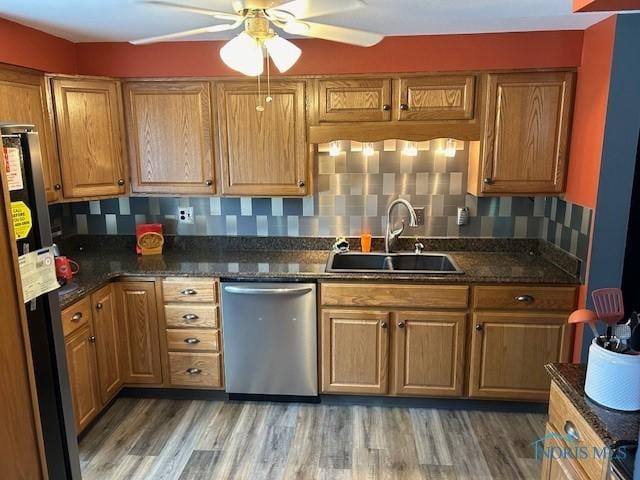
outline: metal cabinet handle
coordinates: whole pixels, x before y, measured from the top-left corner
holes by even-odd
[[[199,318],[198,315],[189,313],[184,315],[183,316],[182,318],[187,321],[191,321],[196,320]]]
[[[62,187],[61,184],[57,183],[59,184],[55,184],[54,186],[54,190],[58,191],[61,190]]]
[[[190,375],[196,375],[201,373],[201,369],[193,367],[186,369],[186,373]]]
[[[400,106],[400,110],[405,111],[409,109],[409,108],[408,104],[404,103],[401,103]]]
[[[119,186],[123,186],[125,184],[125,180],[123,179],[119,179],[117,182],[117,183]]]
[[[397,326],[400,328],[404,328],[405,327],[405,323],[403,321],[399,321],[401,322],[398,322]]]
[[[299,188],[303,188],[305,186],[305,182],[303,180],[299,180],[298,182],[298,186]]]
[[[483,325],[481,324],[476,324],[475,326],[475,330],[480,331],[484,330],[483,329]]]
[[[96,309],[99,310],[101,310],[103,308],[103,304],[99,302],[96,305]]]
[[[190,288],[182,289],[180,293],[183,295],[196,295],[197,293],[198,292],[194,289]]]
[[[383,104],[382,109],[385,111],[389,111],[391,109],[391,105],[389,104]]]
[[[76,312],[71,318],[72,321],[76,322],[80,321],[83,317],[83,316],[82,312]]]
[[[380,328],[386,329],[387,327],[387,322],[383,322],[385,321],[381,322],[380,326],[382,327]]]
[[[494,180],[492,178],[488,177],[485,177],[483,181],[485,184],[490,185],[494,184]]]
[[[207,186],[211,186],[213,182],[212,181],[211,179],[207,179],[205,182],[205,183]]]
[[[92,335],[88,338],[89,342],[94,343],[96,342],[96,337],[93,335]]]
[[[530,295],[526,294],[522,295],[514,296],[514,300],[521,303],[529,304],[533,303],[534,299],[534,297]]]
[[[581,437],[579,432],[575,426],[571,421],[567,420],[565,423],[564,427],[564,431],[567,435],[568,436],[577,441],[581,441]]]
[[[200,343],[200,341],[198,338],[192,337],[187,337],[189,338],[185,338],[184,341],[185,343],[191,345]]]

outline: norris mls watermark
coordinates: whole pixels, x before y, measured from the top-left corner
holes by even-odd
[[[569,435],[563,435],[556,433],[550,433],[529,444],[534,450],[534,459],[539,460],[550,458],[555,460],[562,459],[573,459],[584,460],[589,459],[610,460],[617,458],[621,460],[625,459],[628,453],[624,447],[614,449],[607,447],[598,447],[594,446],[578,445],[575,438]],[[556,438],[563,440],[563,446],[553,445],[545,445],[546,440]]]

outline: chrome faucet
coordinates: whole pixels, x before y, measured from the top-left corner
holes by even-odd
[[[403,232],[405,227],[405,221],[402,219],[402,226],[396,230],[392,230],[391,223],[391,216],[394,208],[399,205],[404,205],[407,209],[410,215],[409,226],[413,227],[417,226],[417,218],[416,213],[412,205],[406,200],[400,198],[393,201],[389,206],[387,212],[387,223],[385,239],[385,252],[389,253],[393,250],[394,244]]]

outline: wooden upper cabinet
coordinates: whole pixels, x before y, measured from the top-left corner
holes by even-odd
[[[320,122],[366,122],[387,121],[391,120],[391,90],[392,80],[388,78],[358,78],[354,79],[325,79],[319,80],[318,87],[318,118]]]
[[[434,75],[421,77],[406,77],[399,80],[397,111],[397,120],[429,121],[448,120],[468,120],[473,118],[474,114],[475,88],[475,79],[474,75],[456,76],[440,76]]]
[[[204,195],[215,193],[210,82],[203,81],[154,81],[150,82],[128,82],[123,85],[128,138],[132,191],[136,193],[158,193]]]
[[[489,312],[475,313],[472,334],[471,359],[469,393],[471,397],[480,397],[528,400],[547,400],[549,395],[550,380],[543,367],[546,363],[568,361],[570,352],[570,343],[571,331],[567,325],[567,313],[519,312]]]
[[[220,140],[218,149],[221,167],[221,189],[223,194],[240,195],[305,195],[308,190],[308,151],[306,141],[305,100],[305,81],[271,81],[271,102],[265,102],[266,88],[261,88],[260,96],[255,81],[221,82],[217,84],[217,105]],[[257,111],[258,104],[264,106],[264,111]]]
[[[393,313],[393,319],[395,334],[395,347],[394,372],[395,384],[394,393],[401,395],[447,396],[461,396],[464,388],[465,351],[466,313],[453,312],[428,312],[410,311]]]
[[[126,193],[127,187],[122,102],[119,82],[114,80],[76,77],[60,77],[52,79],[53,94],[58,142],[64,194],[65,198],[78,198],[117,195]]]
[[[51,128],[51,122],[48,111],[46,82],[43,74],[8,66],[0,66],[0,123],[17,123],[34,125],[39,134],[39,139],[43,170],[43,178],[47,200],[52,203],[61,199],[61,181],[57,155]]]
[[[72,400],[77,432],[80,433],[97,414],[100,409],[101,403],[96,373],[94,347],[95,338],[92,334],[90,327],[86,326],[73,333],[65,342],[66,357],[72,396]]]
[[[99,390],[102,404],[107,404],[118,392],[122,384],[122,377],[120,373],[120,357],[119,336],[117,308],[112,284],[109,284],[91,295],[91,300],[93,311],[93,326],[95,338],[96,358]]]
[[[120,343],[122,349],[121,362],[122,382],[129,384],[162,384],[162,373],[158,325],[158,316],[154,282],[150,281],[142,282],[120,282],[116,284],[119,323]]]
[[[336,309],[338,310],[323,310],[321,314],[321,386],[323,392],[363,394],[385,394],[388,390],[388,336],[390,316],[389,312],[366,310],[361,311]]]
[[[523,73],[488,74],[486,107],[482,147],[479,157],[480,165],[475,174],[470,174],[470,192],[477,194],[548,194],[561,193],[565,187],[567,156],[567,144],[570,126],[573,92],[573,72],[523,72]]]

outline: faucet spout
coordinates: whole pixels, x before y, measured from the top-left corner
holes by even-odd
[[[405,223],[403,219],[402,223],[402,227],[396,230],[392,230],[391,223],[391,216],[394,210],[397,206],[402,205],[406,208],[409,213],[409,226],[413,227],[417,226],[417,215],[412,205],[407,200],[399,198],[393,201],[389,206],[387,212],[387,223],[385,239],[385,252],[389,253],[393,250],[394,244],[403,232],[405,227]]]

